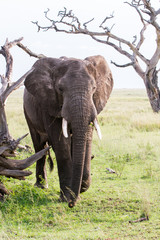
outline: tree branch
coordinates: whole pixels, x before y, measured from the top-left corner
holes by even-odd
[[[27,47],[23,45],[23,44],[19,42],[17,45],[19,47],[25,51],[26,53],[32,57],[34,57],[40,59],[41,58],[45,58],[46,56],[42,54],[37,54],[33,52]]]
[[[121,46],[117,46],[117,45],[109,41],[110,38],[107,38],[107,41],[102,40],[95,37],[96,36],[91,36],[92,38],[93,39],[98,42],[106,44],[111,46],[118,51],[118,52],[127,57],[131,60],[133,61],[133,59],[132,55],[127,52],[128,51],[123,50]]]
[[[42,150],[37,153],[36,153],[30,157],[22,160],[17,160],[2,158],[4,157],[0,156],[0,167],[1,167],[12,170],[22,170],[27,168],[32,165],[32,164],[38,160],[43,156],[46,154],[50,147],[48,147]]]
[[[105,31],[103,32],[95,32],[88,30],[87,25],[87,23],[89,23],[94,20],[92,19],[90,20],[84,24],[83,23],[83,27],[81,27],[81,24],[78,18],[78,17],[75,16],[71,10],[67,12],[67,11],[66,7],[64,11],[60,11],[58,15],[59,16],[61,17],[60,20],[51,20],[48,16],[49,8],[45,13],[45,17],[51,22],[51,26],[43,27],[38,24],[38,22],[33,22],[38,28],[39,32],[42,29],[48,31],[49,29],[53,29],[57,32],[64,32],[70,34],[84,34],[88,35],[97,41],[111,46],[112,45],[118,51],[122,54],[122,52],[125,56],[126,51],[122,51],[121,50],[118,46],[108,41],[109,40],[105,41],[101,39],[97,38],[98,37],[107,37],[108,39],[112,39],[117,41],[118,43],[122,43],[127,46],[128,46],[130,50],[142,60],[145,64],[149,64],[148,59],[147,59],[140,53],[138,48],[133,45],[135,44],[130,43],[130,42],[111,33],[113,26],[109,29],[108,27],[103,27],[102,25],[109,19],[113,18],[113,14],[110,16],[105,18],[100,25],[100,27]],[[69,29],[60,29],[62,28],[58,27],[63,25],[69,27]],[[126,57],[130,56],[129,52]],[[67,20],[71,19],[71,21]]]
[[[138,37],[134,35],[134,40],[131,42],[116,35],[112,33],[113,27],[104,26],[109,19],[113,18],[113,14],[106,16],[102,22],[99,26],[103,31],[99,31],[95,32],[89,29],[89,23],[94,20],[92,19],[82,24],[78,17],[74,15],[72,10],[67,11],[65,7],[63,11],[59,11],[58,19],[52,19],[48,17],[49,9],[45,12],[45,17],[51,23],[47,27],[39,25],[38,21],[33,23],[38,27],[38,31],[42,30],[47,31],[53,29],[57,32],[63,32],[69,34],[84,34],[89,36],[96,41],[110,46],[120,53],[128,58],[131,62],[127,64],[122,65],[114,63],[116,66],[121,67],[133,66],[135,70],[143,80],[147,90],[151,105],[154,111],[160,111],[160,93],[158,85],[158,72],[156,68],[160,58],[160,26],[157,20],[157,17],[160,13],[160,9],[155,10],[151,5],[151,0],[131,0],[126,2],[129,6],[134,8],[139,16],[142,27]],[[141,48],[145,40],[144,34],[150,24],[156,32],[157,36],[157,46],[156,50],[150,60],[141,53]],[[141,63],[138,59],[142,60],[147,69],[143,70],[145,66],[141,67]]]
[[[116,63],[112,61],[110,62],[115,65],[117,67],[119,67],[124,68],[129,66],[133,66],[133,62],[129,62],[131,63],[121,65]]]
[[[160,9],[159,9],[156,11],[151,5],[150,1],[146,0],[142,0],[142,1],[144,5],[145,9],[148,9],[146,10],[142,10],[142,12],[146,14],[151,18],[148,20],[146,20],[147,22],[155,27],[157,31],[160,31],[160,26],[156,21],[157,16],[160,14]]]
[[[22,38],[20,38],[18,39],[11,42],[10,41],[9,43],[7,38],[6,41],[4,45],[4,46],[1,47],[0,54],[1,54],[5,57],[6,61],[6,67],[5,82],[6,80],[9,85],[11,82],[12,71],[13,65],[13,60],[12,56],[9,51],[10,48],[16,45],[21,41],[24,39]],[[4,82],[4,79],[3,80]]]
[[[144,33],[147,28],[147,26],[150,24],[146,24],[146,23],[140,10],[139,11],[140,2],[142,1],[135,2],[137,1],[132,1],[132,3],[125,2],[125,3],[134,8],[135,8],[135,9],[137,12],[139,16],[143,26],[142,30],[140,32],[140,38],[138,43],[137,44],[136,48],[139,50],[145,39],[144,37]]]
[[[33,68],[32,68],[24,74],[20,79],[10,85],[1,95],[1,99],[4,103],[5,102],[7,98],[10,94],[12,92],[18,88],[20,87],[20,86],[28,75],[35,69]]]
[[[42,54],[38,54],[34,53],[26,47],[21,43],[20,43],[23,39],[24,38],[19,38],[19,39],[9,42],[7,38],[4,46],[1,47],[0,54],[4,56],[6,61],[6,71],[5,76],[0,76],[1,78],[1,82],[2,86],[0,90],[1,101],[4,103],[7,98],[11,92],[17,89],[23,82],[27,75],[33,71],[33,68],[23,75],[20,79],[13,83],[12,83],[11,79],[13,66],[13,59],[11,54],[10,53],[10,48],[16,45],[18,46],[31,56],[38,58],[41,58],[46,57]]]

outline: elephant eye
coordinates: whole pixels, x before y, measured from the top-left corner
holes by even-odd
[[[59,80],[59,82],[57,86],[58,88],[59,93],[62,94],[64,90],[64,85],[62,80]]]
[[[60,94],[62,94],[64,90],[64,89],[62,85],[59,85],[58,88]]]
[[[93,86],[93,91],[97,90],[96,89],[96,86]]]
[[[63,88],[61,87],[59,87],[59,91],[62,93],[63,92]]]

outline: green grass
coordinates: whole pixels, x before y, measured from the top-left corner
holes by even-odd
[[[74,209],[69,209],[66,203],[61,203],[58,201],[59,195],[59,189],[56,162],[54,172],[48,174],[49,189],[43,190],[34,187],[35,177],[35,165],[29,168],[34,173],[24,181],[3,178],[5,185],[11,192],[4,202],[0,204],[0,239],[41,239],[46,240],[50,239],[71,240],[124,240],[139,240],[160,239],[160,207],[159,209],[160,195],[160,116],[153,113],[144,90],[114,90],[110,99],[106,107],[99,117],[103,138],[100,143],[95,132],[93,142],[93,153],[95,157],[92,161],[92,183],[90,189],[85,193],[81,195],[81,199]],[[11,133],[15,139],[25,134],[28,130],[23,114],[22,101],[22,90],[18,90],[10,96],[6,107],[9,127]],[[129,222],[145,216],[149,216],[149,221],[134,223]],[[21,152],[17,159],[27,158],[31,153]],[[22,143],[32,145],[30,135]],[[117,174],[109,174],[105,168],[111,168],[115,170]]]

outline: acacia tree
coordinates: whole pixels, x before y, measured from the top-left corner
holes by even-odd
[[[135,36],[132,42],[129,41],[112,33],[114,28],[105,26],[112,17],[113,19],[113,15],[106,17],[102,22],[99,27],[100,31],[96,32],[89,30],[89,23],[95,19],[92,19],[85,23],[81,23],[77,16],[73,14],[72,10],[67,11],[66,8],[58,13],[58,19],[52,19],[48,16],[49,8],[45,13],[46,19],[50,22],[49,26],[40,26],[38,22],[32,22],[38,26],[38,31],[43,30],[47,31],[48,30],[53,29],[57,32],[62,32],[70,34],[84,34],[89,36],[96,41],[110,46],[129,59],[129,63],[122,65],[112,62],[114,64],[118,67],[125,67],[132,66],[137,73],[142,78],[145,85],[149,100],[153,111],[158,112],[160,111],[160,91],[158,85],[158,73],[160,69],[158,71],[157,67],[160,57],[160,26],[157,20],[158,15],[160,15],[160,8],[156,10],[153,7],[150,0],[132,0],[125,3],[130,5],[130,7],[134,8],[139,16],[140,21],[142,26],[139,36]],[[144,36],[145,31],[147,30],[150,25],[155,31],[157,37],[156,44],[156,49],[151,58],[149,59],[142,54],[141,49],[145,39]],[[143,70],[142,63],[145,65],[145,70]]]

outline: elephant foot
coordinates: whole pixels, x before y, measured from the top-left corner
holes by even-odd
[[[69,208],[73,208],[80,199],[81,199],[79,195],[76,199],[70,200],[68,204]]]
[[[68,208],[73,208],[75,206],[76,202],[74,201],[70,201],[68,205],[70,207]]]
[[[33,185],[36,187],[43,189],[48,189],[48,183],[43,184],[38,182],[37,182]]]
[[[59,200],[61,202],[68,202],[68,206],[71,208],[72,208],[76,205],[77,201],[79,201],[81,199],[79,195],[77,198],[75,198],[71,195],[71,191],[67,191],[64,195],[64,192],[61,191],[60,197]]]

